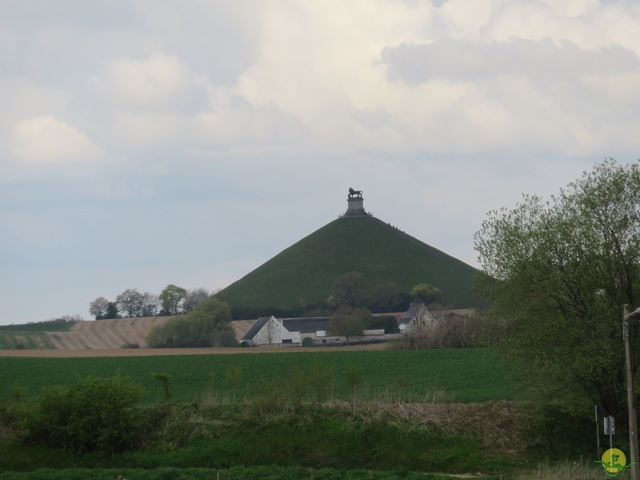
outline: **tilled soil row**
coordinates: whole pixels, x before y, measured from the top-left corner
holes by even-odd
[[[124,318],[104,320],[79,322],[72,326],[69,332],[55,332],[47,333],[52,345],[57,349],[117,349],[127,346],[138,345],[141,349],[146,347],[146,336],[150,329],[167,321],[168,317],[148,317],[146,318]]]

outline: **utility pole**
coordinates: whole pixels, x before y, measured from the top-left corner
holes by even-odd
[[[628,314],[629,306],[624,304],[623,331],[623,336],[625,347],[625,358],[627,389],[627,400],[629,431],[629,437],[631,480],[640,480],[638,476],[638,450],[637,427],[633,362],[633,356],[632,345],[630,339],[630,329],[631,325],[640,323],[640,308]]]

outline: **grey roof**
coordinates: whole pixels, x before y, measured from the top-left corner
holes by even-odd
[[[427,316],[432,319],[433,317],[431,313],[426,306],[422,303],[416,302],[412,302],[409,309],[407,311],[400,319],[399,324],[407,324],[412,322],[418,315],[422,313],[420,310],[423,309],[426,311]]]
[[[417,308],[415,303],[411,303],[409,308],[406,313],[402,316],[399,323],[402,324],[406,324],[411,322],[416,315],[417,311],[416,313]]]
[[[253,325],[249,329],[241,339],[241,341],[245,341],[252,340],[254,337],[263,327],[269,320],[272,316],[259,317]]]
[[[283,323],[289,332],[314,333],[319,330],[325,330],[329,321],[329,317],[309,317],[303,318],[284,319]]]

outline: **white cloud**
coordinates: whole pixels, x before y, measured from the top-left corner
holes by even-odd
[[[66,112],[70,94],[62,89],[36,83],[27,77],[19,76],[11,76],[4,78],[0,77],[0,92],[2,92],[2,109],[0,113],[0,121],[4,121],[6,125],[17,120],[45,115],[61,116]]]
[[[281,4],[265,15],[258,59],[239,79],[237,92],[254,105],[271,106],[298,120],[310,132],[309,148],[335,152],[353,149],[383,149],[388,151],[483,152],[514,148],[522,141],[540,151],[555,147],[570,153],[585,152],[604,143],[597,140],[601,128],[589,119],[602,114],[610,118],[605,106],[598,102],[589,109],[584,98],[595,99],[607,94],[597,79],[616,74],[636,74],[640,65],[633,36],[612,38],[613,20],[633,19],[634,13],[626,7],[611,7],[611,20],[601,20],[605,10],[597,1],[545,2],[474,1],[450,0],[439,6],[378,0],[373,2],[325,3]],[[604,34],[592,31],[597,25],[606,26]],[[410,84],[398,82],[393,78],[408,80]]]
[[[102,156],[101,152],[90,140],[87,136],[70,125],[51,116],[41,116],[18,122],[13,131],[13,145],[12,152],[18,160],[29,163],[44,164],[49,164],[93,160]]]
[[[157,53],[143,60],[136,60],[129,58],[121,58],[111,61],[108,66],[106,78],[103,82],[105,88],[110,89],[119,106],[126,110],[145,110],[157,113],[166,111],[197,110],[201,108],[204,98],[197,78],[178,57]]]
[[[392,78],[397,78],[410,83],[419,83],[435,78],[440,78],[459,81],[494,79],[504,75],[551,79],[562,79],[568,76],[578,79],[587,74],[607,75],[640,71],[640,62],[638,56],[631,50],[618,46],[609,46],[592,50],[584,50],[568,42],[557,45],[547,39],[536,41],[513,39],[507,42],[494,42],[486,44],[467,41],[450,41],[427,44],[404,44],[394,47],[387,48],[382,51],[382,59],[390,68],[389,72]]]

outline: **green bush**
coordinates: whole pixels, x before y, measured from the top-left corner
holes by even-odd
[[[198,303],[193,310],[184,315],[172,318],[163,324],[155,326],[148,334],[146,340],[148,345],[153,348],[175,348],[222,347],[236,346],[235,336],[231,324],[231,315],[228,304],[213,298],[208,298]]]
[[[65,387],[48,388],[30,402],[16,407],[18,420],[25,432],[25,440],[29,443],[42,444],[52,447],[69,449],[81,453],[88,451],[121,452],[134,447],[138,440],[141,426],[135,405],[142,397],[142,388],[127,378],[119,375],[105,378],[87,377]]]

